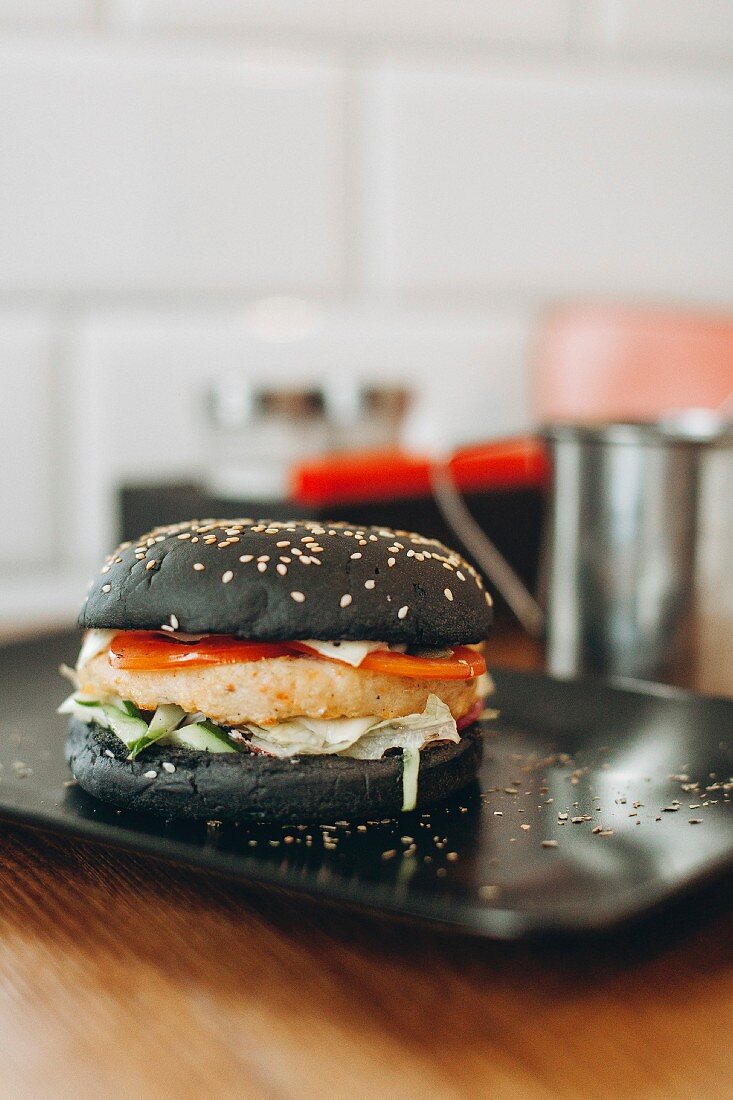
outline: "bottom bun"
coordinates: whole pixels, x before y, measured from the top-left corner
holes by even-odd
[[[399,815],[403,805],[402,755],[393,755],[374,761],[328,755],[281,759],[256,753],[215,753],[155,745],[145,751],[144,759],[126,760],[127,750],[115,735],[98,725],[71,719],[65,755],[74,776],[84,791],[115,807],[174,819],[285,823],[325,823],[340,819],[363,820]],[[458,744],[448,742],[428,747],[421,752],[416,809],[420,809],[456,794],[475,778],[481,761],[482,743],[480,726],[475,725],[463,730]],[[162,767],[165,762],[174,766],[174,772]]]

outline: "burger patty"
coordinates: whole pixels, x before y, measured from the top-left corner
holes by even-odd
[[[91,695],[117,695],[132,702],[142,710],[154,710],[159,704],[176,703],[189,713],[201,712],[218,723],[235,726],[251,723],[266,726],[300,716],[329,719],[374,716],[384,719],[422,712],[431,693],[447,704],[456,720],[467,714],[477,699],[477,680],[419,680],[368,671],[326,660],[285,656],[238,664],[220,664],[201,668],[158,671],[137,671],[117,669],[110,666],[105,652],[90,660],[78,673],[80,690]]]

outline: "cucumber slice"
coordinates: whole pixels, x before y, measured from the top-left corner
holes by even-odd
[[[142,713],[135,704],[128,700],[122,700],[122,708],[128,716],[143,719]]]
[[[105,704],[91,710],[92,716],[96,717],[98,713],[100,724],[108,728],[128,747],[147,733],[147,724],[144,720],[128,715],[118,708],[110,704]]]
[[[173,731],[185,717],[186,713],[184,709],[174,704],[163,704],[158,707],[145,733],[129,746],[130,750],[128,759],[133,760],[146,748]]]
[[[184,747],[212,752],[236,752],[240,751],[227,736],[226,732],[210,721],[206,721],[190,724],[174,730],[170,735],[170,743]]]

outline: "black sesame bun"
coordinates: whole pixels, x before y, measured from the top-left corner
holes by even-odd
[[[156,529],[133,543],[124,543],[106,559],[100,575],[94,580],[79,618],[80,627],[131,630],[173,630],[189,633],[223,633],[259,641],[304,639],[381,641],[420,646],[437,646],[476,643],[485,639],[491,621],[490,598],[477,571],[458,554],[437,541],[401,531],[336,523],[239,519],[190,521]]]
[[[296,761],[255,754],[211,753],[154,745],[135,761],[126,760],[127,749],[113,734],[97,725],[72,719],[65,754],[75,777],[85,791],[118,808],[148,813],[167,818],[251,822],[325,823],[339,819],[360,820],[399,815],[403,799],[403,762],[400,755],[390,755],[378,760],[361,760],[336,756],[302,756]],[[463,730],[459,744],[439,743],[421,751],[417,810],[452,796],[474,780],[480,763],[482,742],[479,726]]]

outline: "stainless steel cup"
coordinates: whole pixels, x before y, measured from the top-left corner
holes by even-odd
[[[701,459],[710,446],[731,446],[729,427],[691,419],[663,424],[620,423],[589,427],[557,426],[545,430],[554,470],[543,558],[543,592],[547,613],[547,662],[550,673],[563,676],[593,673],[695,684],[695,580]]]

